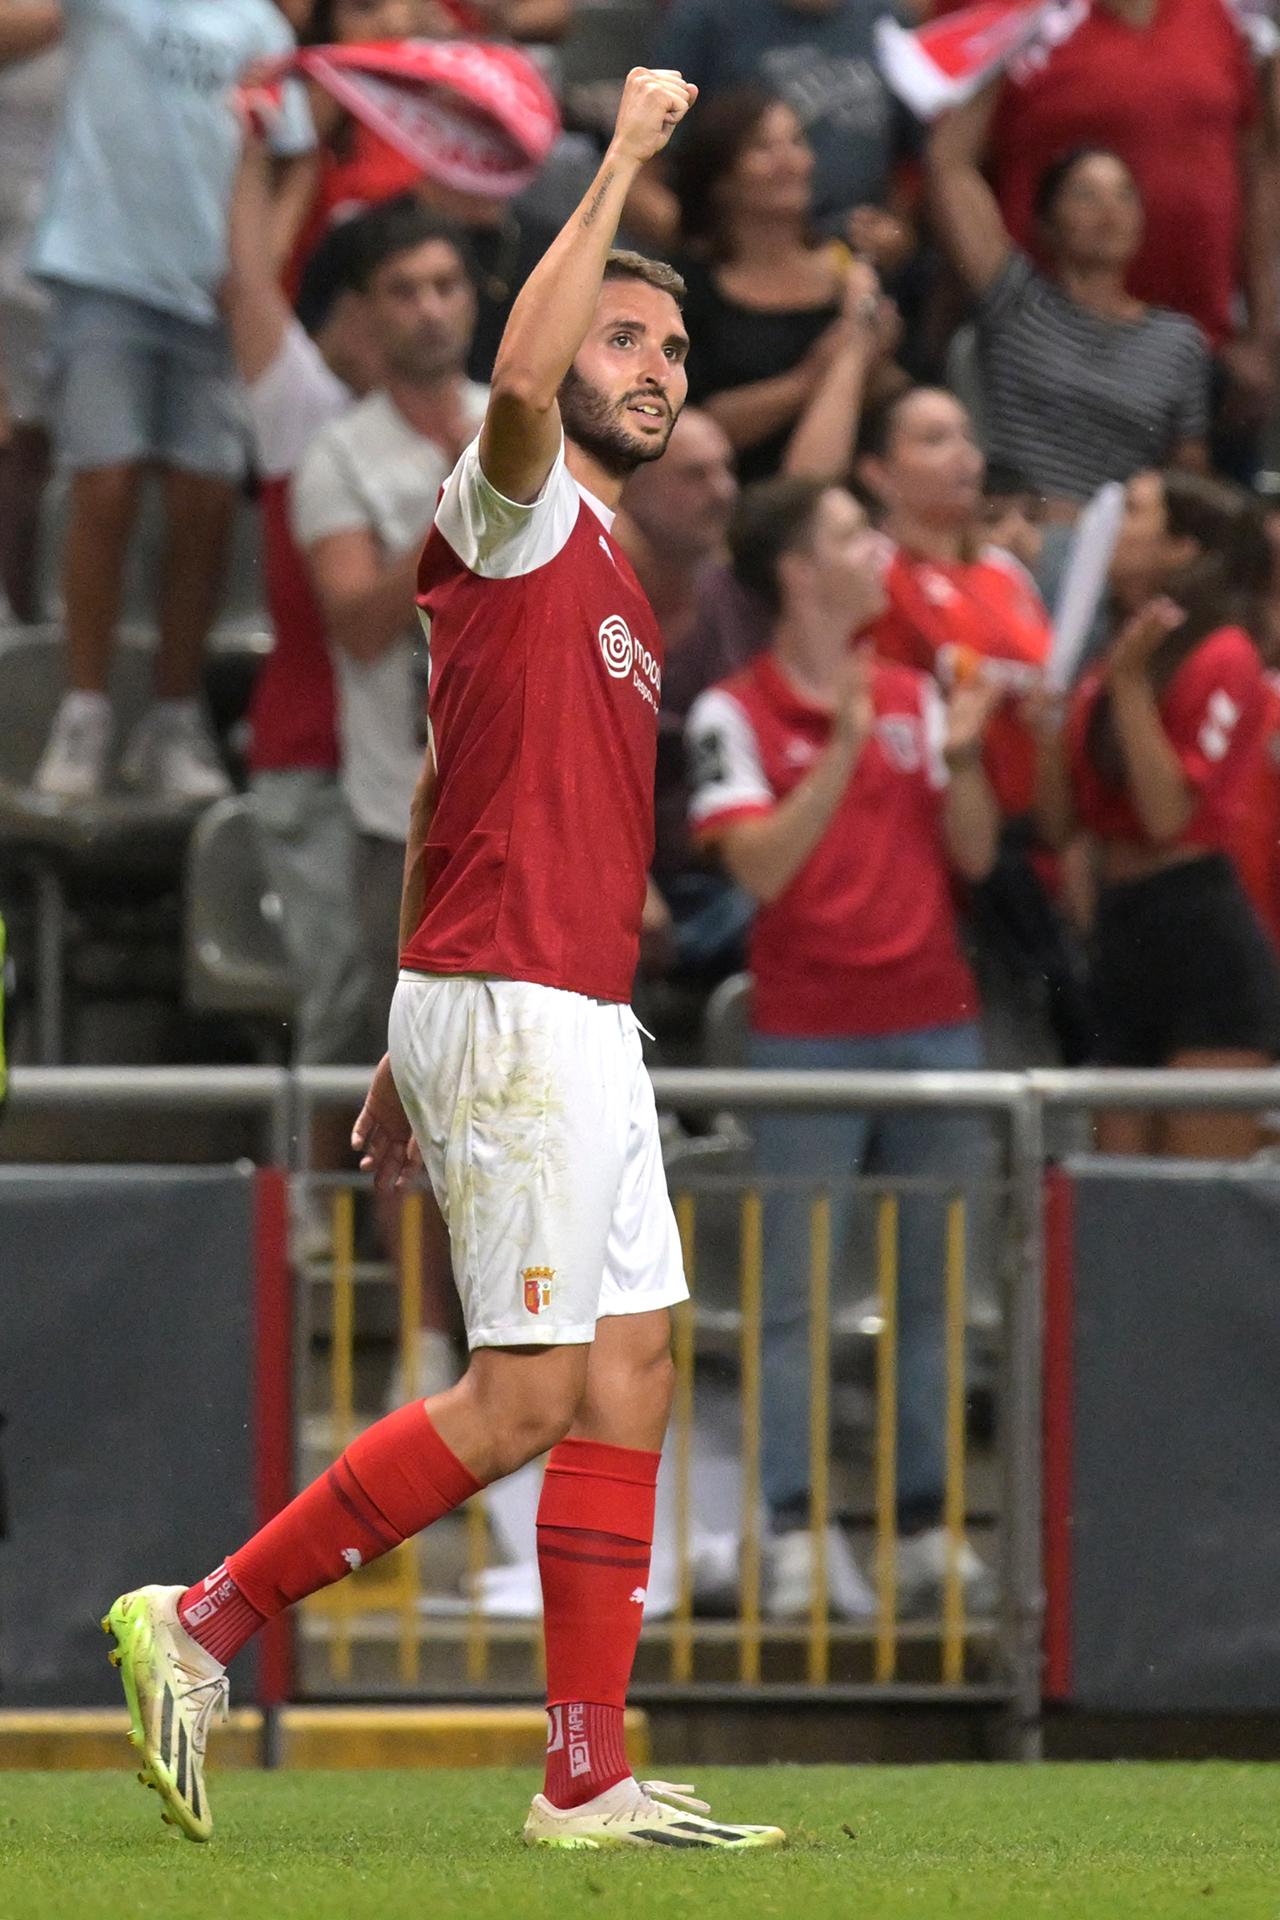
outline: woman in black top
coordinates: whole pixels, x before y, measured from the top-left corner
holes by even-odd
[[[823,239],[811,229],[811,190],[814,160],[797,117],[786,103],[762,90],[746,88],[723,93],[689,118],[688,130],[674,157],[674,187],[681,211],[681,267],[689,288],[684,314],[695,348],[689,360],[690,401],[706,408],[726,431],[736,451],[738,473],[745,482],[770,475],[780,467],[789,436],[842,340],[842,291],[852,257],[842,242]]]

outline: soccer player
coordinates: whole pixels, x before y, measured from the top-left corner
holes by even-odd
[[[741,1849],[778,1844],[779,1829],[715,1824],[683,1790],[636,1783],[624,1758],[623,1709],[645,1602],[659,1456],[672,1393],[669,1309],[687,1294],[637,1023],[628,1006],[652,843],[653,782],[662,649],[657,623],[610,528],[626,475],[663,452],[687,390],[680,281],[670,268],[610,249],[628,188],[686,113],[697,91],[674,73],[635,69],[627,79],[612,142],[589,192],[516,299],[500,349],[484,426],[447,481],[421,563],[420,602],[431,626],[433,743],[410,822],[402,921],[404,970],[392,1005],[389,1055],[379,1066],[354,1136],[380,1184],[394,1184],[420,1154],[445,1214],[472,1353],[467,1375],[451,1390],[381,1419],[248,1543],[192,1588],[147,1586],[119,1598],[107,1614],[145,1773],[189,1838],[211,1832],[202,1761],[208,1724],[226,1702],[225,1664],[268,1618],[403,1542],[493,1481],[551,1449],[538,1519],[550,1723],[545,1784],[523,1828],[527,1843],[584,1849],[628,1845]]]

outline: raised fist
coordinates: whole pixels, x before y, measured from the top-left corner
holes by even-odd
[[[697,97],[697,86],[684,81],[678,71],[632,68],[627,77],[618,110],[612,144],[616,152],[642,165],[665,147],[674,129]]]

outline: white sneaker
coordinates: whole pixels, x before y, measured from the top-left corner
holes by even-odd
[[[738,1851],[773,1847],[784,1843],[785,1833],[777,1827],[733,1825],[712,1821],[708,1804],[692,1796],[691,1787],[628,1778],[581,1806],[568,1810],[557,1809],[541,1794],[535,1795],[522,1835],[526,1845],[581,1850],[602,1850],[623,1847],[673,1848]]]
[[[106,784],[111,745],[112,717],[108,696],[76,691],[64,696],[55,715],[47,742],[32,781],[33,790],[45,796],[68,801],[86,801],[100,796]]]
[[[121,762],[121,776],[128,785],[149,790],[176,801],[209,802],[230,794],[231,784],[197,700],[158,701],[136,722]]]
[[[116,1647],[108,1658],[120,1671],[131,1721],[129,1739],[143,1759],[138,1781],[158,1791],[166,1809],[161,1817],[194,1841],[207,1841],[213,1828],[204,1781],[204,1762],[207,1736],[212,1720],[226,1718],[229,1686],[222,1665],[194,1641],[178,1621],[177,1606],[185,1588],[148,1586],[119,1597],[102,1621],[103,1631],[115,1637]]]
[[[814,1580],[813,1534],[807,1529],[791,1529],[773,1536],[766,1544],[766,1583],[764,1607],[767,1618],[780,1621],[806,1618],[811,1610]],[[863,1576],[841,1529],[833,1523],[824,1531],[829,1612],[839,1619],[861,1619],[873,1617],[877,1611],[877,1601]]]
[[[914,1535],[900,1537],[897,1544],[897,1581],[900,1611],[905,1615],[920,1615],[941,1611],[947,1567],[947,1531],[939,1526]],[[996,1582],[992,1572],[966,1539],[959,1546],[958,1567],[967,1612],[984,1615],[994,1611],[997,1597]]]

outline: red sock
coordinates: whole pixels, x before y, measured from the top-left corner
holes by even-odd
[[[209,1577],[189,1589],[179,1604],[179,1617],[187,1632],[218,1659],[226,1663],[264,1623],[297,1601],[379,1557],[442,1517],[478,1491],[479,1484],[438,1435],[421,1400],[385,1417],[361,1434],[326,1473],[312,1483]]]
[[[544,1608],[549,1731],[544,1792],[553,1805],[565,1809],[584,1803],[628,1776],[623,1734],[624,1705],[641,1627],[653,1535],[658,1453],[570,1439],[555,1448],[549,1458],[538,1514],[538,1553]]]

